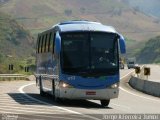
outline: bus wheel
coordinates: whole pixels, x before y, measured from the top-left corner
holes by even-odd
[[[40,94],[41,96],[45,96],[46,93],[40,88]]]
[[[54,99],[54,101],[58,103],[62,103],[62,99],[58,97],[55,96]]]
[[[110,102],[110,100],[100,100],[102,106],[104,107],[108,107],[108,106]]]
[[[43,91],[42,84],[42,79],[40,75],[39,80],[39,84],[40,94],[41,96],[45,96],[45,92]]]

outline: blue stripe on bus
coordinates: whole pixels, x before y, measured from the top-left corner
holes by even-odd
[[[61,74],[60,76],[60,80],[62,80],[67,83],[71,85],[76,88],[81,89],[103,89],[108,87],[115,83],[119,82],[119,75],[109,76],[104,76],[97,78],[89,77],[89,78],[78,76],[71,75],[67,75]]]

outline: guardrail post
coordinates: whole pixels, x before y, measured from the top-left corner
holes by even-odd
[[[29,72],[29,67],[25,67],[25,72]]]
[[[141,72],[141,68],[138,66],[137,66],[133,69],[135,69],[135,74],[136,72],[138,78],[139,77],[141,76],[139,75]]]
[[[144,74],[147,78],[148,81],[148,76],[150,75],[150,71],[151,71],[149,67],[144,67]]]
[[[13,64],[9,64],[9,70],[11,74],[11,70],[12,72],[14,68],[14,65]]]

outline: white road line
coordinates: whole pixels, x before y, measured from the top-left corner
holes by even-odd
[[[31,108],[25,107],[24,109],[24,106],[18,106],[20,107],[14,106],[7,105],[9,106],[4,105],[4,107],[2,104],[0,110],[2,108],[6,108],[4,109],[8,108],[12,108],[20,110],[27,110],[40,111],[45,110],[43,111],[52,112],[56,112],[65,113],[67,111],[63,111],[52,109],[47,109],[46,111],[46,108],[40,108],[42,109],[36,108],[32,107],[34,108],[30,107]],[[15,111],[16,111],[16,110],[15,109]]]
[[[156,102],[160,102],[160,100],[155,99],[146,97],[136,94],[132,92],[130,92],[125,89],[121,87],[120,88],[120,89],[132,95],[142,98],[149,100],[156,101]]]
[[[53,107],[42,105],[44,106],[30,105],[25,105],[25,109],[26,108],[29,107],[33,109],[42,109],[40,110],[45,109],[51,109],[53,111],[64,113],[67,111],[63,111],[58,109],[53,109]],[[16,104],[12,104],[7,102],[6,103],[2,102],[4,103],[0,103],[1,108],[3,105],[7,107],[11,107],[10,108],[13,106],[14,107],[15,106],[20,108],[24,107],[23,105],[17,105],[17,102]],[[8,106],[6,106],[7,103]]]
[[[156,101],[156,102],[160,102],[160,100],[155,99],[142,96],[129,91],[121,87],[119,87],[121,90],[132,95],[142,98],[149,100]],[[133,72],[132,70],[131,72],[130,72],[119,79],[123,79],[124,78]]]
[[[90,118],[96,120],[100,120],[102,119],[98,119],[98,118],[87,115],[85,115],[81,113],[67,109],[62,107],[56,106],[54,104],[54,106],[51,104],[48,103],[37,99],[33,97],[32,97],[24,92],[23,89],[28,86],[35,84],[36,83],[31,83],[20,87],[19,89],[20,93],[22,93],[27,97],[38,102],[42,103],[47,105],[53,106],[53,107],[54,109],[56,107],[57,108],[68,112],[74,114],[82,115],[82,116]]]
[[[24,110],[17,109],[15,110],[14,108],[14,111],[19,112],[27,113],[40,114],[54,114],[51,112],[45,112],[39,111],[35,111],[31,110],[33,111],[29,110],[30,111],[23,109]],[[7,108],[3,107],[5,108],[0,108],[0,112],[1,110],[8,111],[10,111],[8,110],[13,111],[13,109],[11,108]]]
[[[125,78],[127,76],[133,72],[135,70],[132,70],[132,71],[125,75],[120,78],[121,79]]]
[[[30,117],[33,117],[31,116],[36,117],[34,116],[39,117],[48,118],[57,119],[63,118],[61,119],[75,120],[75,118],[70,118],[70,116],[66,117],[64,114],[65,117],[55,116],[54,117],[52,113],[51,115],[53,116],[51,116],[48,114],[44,115],[46,114],[41,115],[39,114],[35,114],[33,115],[32,113]],[[20,116],[22,114],[17,113],[19,114],[16,113],[18,112],[12,112],[4,111],[0,111],[2,115],[3,114],[12,114],[18,115],[18,120],[19,119],[21,119],[21,118],[30,120],[31,118],[28,118]],[[32,118],[34,120],[46,120],[44,119],[39,119],[41,118],[35,119]],[[76,117],[76,120],[86,120],[83,118],[77,119]],[[29,113],[28,115],[30,115]]]

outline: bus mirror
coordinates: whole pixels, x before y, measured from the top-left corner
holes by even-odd
[[[61,38],[58,31],[57,33],[56,31],[55,42],[55,51],[58,55],[60,53],[61,49]]]
[[[124,37],[121,35],[119,35],[119,40],[120,50],[122,54],[125,54],[126,52],[126,46]]]

